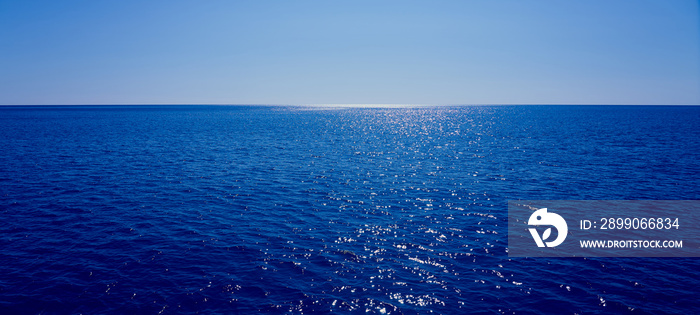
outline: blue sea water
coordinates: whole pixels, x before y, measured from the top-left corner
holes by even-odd
[[[409,108],[311,108],[276,106],[101,106],[11,107],[0,108],[0,314],[194,313],[291,313],[363,312],[400,314],[427,313],[461,314],[470,313],[536,314],[545,313],[694,313],[700,309],[700,261],[696,258],[509,258],[507,254],[507,201],[519,199],[700,200],[700,106],[480,106]]]

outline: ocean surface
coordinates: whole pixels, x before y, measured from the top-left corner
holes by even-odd
[[[508,314],[575,313],[693,314],[700,310],[700,258],[509,258],[507,254],[507,201],[563,199],[600,200],[700,200],[700,106],[482,106],[407,108],[313,108],[274,106],[64,106],[22,107],[0,106],[0,314],[119,314],[344,313],[439,314],[498,313]]]

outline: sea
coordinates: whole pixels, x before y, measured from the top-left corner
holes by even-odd
[[[508,200],[700,200],[700,106],[456,106],[372,108],[346,107],[177,105],[173,106],[0,106],[0,314],[237,314],[264,313],[491,314],[596,314],[692,314],[700,311],[700,258],[554,258],[508,257]]]

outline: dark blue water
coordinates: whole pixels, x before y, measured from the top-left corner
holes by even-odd
[[[0,117],[0,313],[56,314],[137,313],[147,314],[284,312],[469,313],[692,313],[700,308],[700,260],[693,258],[507,258],[507,199],[700,199],[700,107],[594,106],[521,106],[323,110],[288,107],[185,106],[145,107],[106,107],[1,107]]]

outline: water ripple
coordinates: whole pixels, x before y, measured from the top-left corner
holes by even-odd
[[[507,258],[507,199],[699,199],[700,117],[697,107],[563,107],[541,106],[362,108],[327,110],[317,108],[197,106],[143,107],[110,107],[0,108],[0,172],[1,257],[0,274],[0,307],[8,313],[219,313],[282,312],[463,313],[679,313],[698,308],[698,261],[690,259],[623,259],[603,258],[553,259]]]

